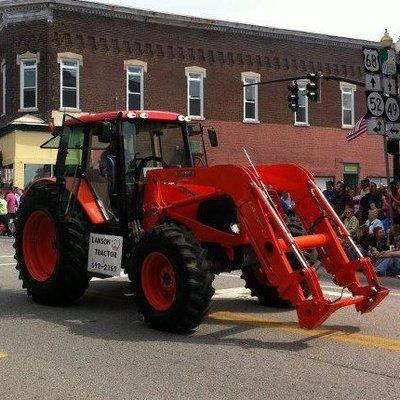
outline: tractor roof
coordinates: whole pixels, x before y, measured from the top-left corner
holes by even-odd
[[[66,125],[79,125],[80,122],[87,123],[91,123],[103,121],[108,120],[115,120],[120,112],[123,120],[130,119],[136,119],[140,120],[143,119],[161,121],[171,122],[176,121],[183,121],[185,116],[175,113],[163,111],[145,110],[117,110],[113,111],[98,113],[90,113],[78,116],[77,119],[72,118],[66,121]]]

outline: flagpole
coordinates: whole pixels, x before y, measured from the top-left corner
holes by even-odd
[[[389,198],[390,196],[390,170],[389,163],[387,139],[387,135],[385,133],[383,136],[382,134],[383,140],[384,152],[385,162],[385,166],[387,181],[387,189],[389,193]],[[390,200],[388,205],[389,207],[389,213],[391,224],[392,227],[393,225],[393,213],[392,200]]]

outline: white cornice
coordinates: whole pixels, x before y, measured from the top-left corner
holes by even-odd
[[[378,45],[373,42],[330,35],[282,29],[232,22],[178,15],[107,4],[77,0],[7,0],[0,3],[0,12],[3,16],[3,21],[0,26],[6,25],[10,23],[23,21],[26,15],[32,19],[45,19],[52,22],[53,17],[52,10],[62,10],[106,16],[106,17],[128,19],[152,23],[217,31],[237,33],[247,35],[257,36],[308,43],[332,45],[343,47],[358,48],[364,45]]]

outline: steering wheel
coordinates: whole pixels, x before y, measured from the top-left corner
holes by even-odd
[[[142,199],[139,190],[139,181],[144,168],[147,164],[151,161],[159,162],[163,168],[168,168],[168,165],[162,158],[154,156],[149,156],[142,159],[137,166],[133,173],[134,182],[133,189],[133,198],[135,203],[134,208],[135,212],[134,219],[142,219]]]
[[[151,161],[159,162],[162,166],[164,168],[168,168],[168,165],[162,158],[154,156],[149,156],[144,158],[139,162],[139,163],[134,171],[133,176],[135,183],[139,181],[143,170],[146,165]]]

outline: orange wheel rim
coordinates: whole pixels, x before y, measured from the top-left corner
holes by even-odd
[[[157,252],[156,252],[152,252],[145,259],[142,266],[141,281],[144,294],[147,300],[152,307],[158,311],[165,311],[171,307],[174,301],[176,294],[176,279],[173,267],[169,260],[162,254]]]
[[[39,210],[32,213],[27,219],[23,231],[23,253],[25,264],[31,276],[36,280],[42,282],[50,278],[54,270],[57,261],[58,253],[56,246],[56,232],[53,220],[46,212]]]

